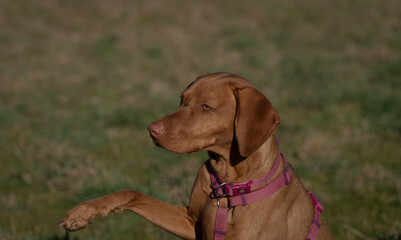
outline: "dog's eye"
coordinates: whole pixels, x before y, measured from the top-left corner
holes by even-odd
[[[211,109],[207,104],[203,104],[202,108],[203,106],[203,110],[205,110],[206,111]]]

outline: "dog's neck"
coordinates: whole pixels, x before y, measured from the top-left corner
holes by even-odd
[[[277,147],[274,136],[272,134],[259,149],[258,149],[249,156],[245,158],[239,155],[238,149],[237,151],[235,146],[231,148],[230,152],[221,155],[209,152],[210,159],[212,160],[211,163],[213,167],[219,175],[228,182],[242,182],[254,179],[257,179],[265,175],[272,167],[275,161],[277,154]],[[234,146],[237,144],[232,144]]]

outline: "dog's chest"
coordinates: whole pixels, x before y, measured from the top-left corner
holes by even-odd
[[[257,210],[252,207],[248,206],[243,206],[239,207],[235,207],[231,209],[227,212],[226,233],[225,239],[235,240],[236,239],[255,239],[256,236],[253,235],[260,231],[255,231],[249,232],[249,228],[252,228],[252,216],[255,210]],[[214,239],[214,232],[216,224],[216,217],[218,209],[217,203],[217,199],[212,199],[208,201],[203,210],[202,219],[202,230],[204,239],[210,240]],[[220,206],[225,207],[227,206],[227,199],[220,199]],[[260,224],[255,224],[254,228],[259,225]]]
[[[227,213],[226,232],[225,239],[230,240],[241,240],[260,239],[269,236],[279,236],[275,239],[285,239],[285,235],[287,230],[285,225],[277,225],[277,222],[285,221],[281,218],[285,217],[277,211],[276,207],[270,207],[273,205],[266,204],[266,200],[261,201],[247,206],[237,206],[229,210]],[[218,208],[216,199],[211,199],[205,204],[202,215],[202,226],[203,238],[209,240],[214,240],[214,233]],[[224,199],[220,199],[220,205],[226,207],[228,202]]]

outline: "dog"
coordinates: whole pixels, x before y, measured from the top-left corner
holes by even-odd
[[[243,77],[228,73],[207,73],[198,77],[182,92],[180,107],[171,113],[151,123],[147,128],[155,145],[177,153],[190,153],[208,150],[209,159],[200,167],[191,193],[189,206],[176,206],[165,203],[133,190],[124,190],[96,199],[84,202],[71,209],[59,225],[70,231],[74,231],[84,228],[97,216],[106,217],[110,212],[119,213],[125,210],[134,212],[163,229],[183,239],[236,239],[240,240],[253,239],[286,239],[290,240],[299,239],[334,239],[321,218],[323,208],[313,193],[305,189],[300,180],[279,149],[274,133],[282,120],[270,101]]]

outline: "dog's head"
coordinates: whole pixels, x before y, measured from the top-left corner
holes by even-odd
[[[280,117],[268,99],[251,85],[247,80],[237,75],[226,73],[202,74],[182,92],[180,107],[175,111],[151,123],[148,127],[151,137],[156,145],[177,153],[194,152],[208,150],[221,155],[231,151],[234,145],[242,157],[247,157],[259,148],[275,130],[280,122]]]

